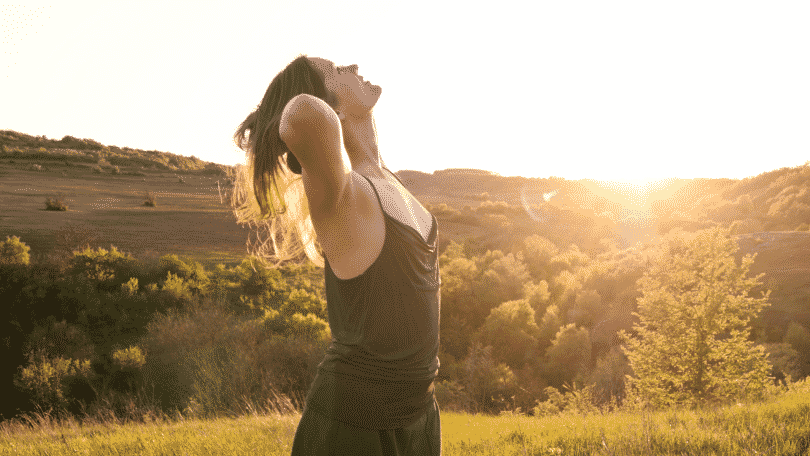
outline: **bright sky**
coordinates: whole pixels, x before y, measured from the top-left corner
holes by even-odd
[[[340,65],[358,63],[360,74],[384,89],[375,110],[381,155],[391,170],[487,169],[505,176],[584,178],[640,183],[665,178],[725,177],[742,178],[775,169],[803,165],[810,157],[810,1],[555,1],[502,0],[491,2],[418,0],[382,2],[378,0],[301,1],[80,1],[3,5],[0,65],[0,128],[59,139],[66,135],[94,139],[105,144],[171,152],[231,165],[245,160],[231,140],[235,128],[260,101],[272,78],[299,53],[331,59]]]

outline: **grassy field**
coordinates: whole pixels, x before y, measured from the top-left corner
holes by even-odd
[[[148,170],[145,177],[127,175],[93,174],[77,165],[72,166],[44,163],[48,170],[9,169],[9,165],[0,166],[5,171],[0,196],[4,201],[4,209],[0,217],[0,233],[19,236],[35,253],[55,250],[55,233],[69,226],[94,236],[91,245],[109,249],[111,245],[140,259],[147,259],[171,252],[198,261],[210,270],[219,262],[232,267],[245,257],[248,231],[236,223],[230,208],[221,202],[216,177],[201,175],[183,175],[183,184],[175,174]],[[67,211],[45,211],[46,197],[58,198],[69,207]],[[153,207],[142,206],[147,192],[154,195],[157,205]]]
[[[654,412],[617,411],[585,415],[569,413],[539,418],[521,415],[486,416],[441,411],[443,456],[462,455],[810,455],[810,383],[806,380],[767,402],[694,410],[683,409]],[[55,421],[43,414],[20,421],[7,422],[0,425],[0,454],[45,455],[97,454],[102,455],[140,454],[145,455],[289,455],[300,414],[254,414],[237,417],[209,419],[151,418],[139,423]]]

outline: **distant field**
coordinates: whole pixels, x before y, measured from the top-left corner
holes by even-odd
[[[245,244],[249,230],[237,225],[229,207],[220,203],[216,177],[183,174],[184,185],[174,173],[144,170],[145,176],[93,174],[83,166],[66,166],[62,163],[44,164],[48,171],[23,170],[23,164],[11,165],[0,162],[0,202],[0,235],[17,235],[36,253],[48,252],[55,247],[54,233],[67,224],[92,230],[96,238],[92,245],[109,249],[111,244],[139,259],[145,256],[173,253],[200,261],[207,268],[221,262],[227,265],[238,263],[246,255]],[[60,198],[68,207],[68,211],[45,211],[46,197]],[[157,203],[156,207],[143,206],[146,192],[151,192]]]
[[[113,245],[139,259],[172,253],[199,261],[208,269],[221,262],[227,266],[239,263],[247,255],[246,244],[250,230],[237,224],[229,207],[221,203],[217,185],[217,177],[185,173],[179,174],[186,183],[180,184],[177,173],[137,168],[122,170],[143,172],[145,176],[102,174],[94,174],[88,164],[65,165],[62,161],[37,161],[45,170],[30,170],[32,162],[28,160],[10,164],[6,158],[0,161],[0,235],[16,235],[32,249],[32,255],[51,251],[55,246],[54,233],[63,228],[68,222],[76,228],[93,230],[96,237],[91,246],[108,249]],[[495,235],[492,227],[451,222],[441,215],[439,219],[439,244],[441,250],[451,239],[461,242],[466,238],[488,236],[493,239],[505,236],[505,231]],[[58,198],[69,207],[66,212],[44,210],[47,197]],[[156,198],[157,207],[142,206],[148,191]],[[425,195],[414,193],[423,204],[440,201],[442,197],[429,198]]]

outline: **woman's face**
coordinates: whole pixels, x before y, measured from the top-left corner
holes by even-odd
[[[376,104],[382,91],[380,86],[371,84],[358,75],[358,65],[340,66],[335,66],[333,62],[329,60],[310,56],[309,59],[323,76],[327,90],[335,93],[338,99],[338,110],[347,115],[363,116],[369,112]]]

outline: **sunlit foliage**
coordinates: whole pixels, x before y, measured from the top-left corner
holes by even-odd
[[[678,252],[662,257],[638,282],[643,296],[639,299],[637,316],[640,320],[634,327],[635,337],[622,333],[627,345],[625,350],[635,375],[627,378],[630,391],[652,406],[666,406],[676,404],[695,404],[756,395],[764,391],[769,369],[762,346],[757,346],[749,340],[749,324],[767,304],[769,292],[760,299],[747,297],[749,290],[758,285],[758,278],[747,278],[748,270],[754,259],[748,254],[738,266],[733,255],[737,248],[725,229],[711,229],[703,232]]]

